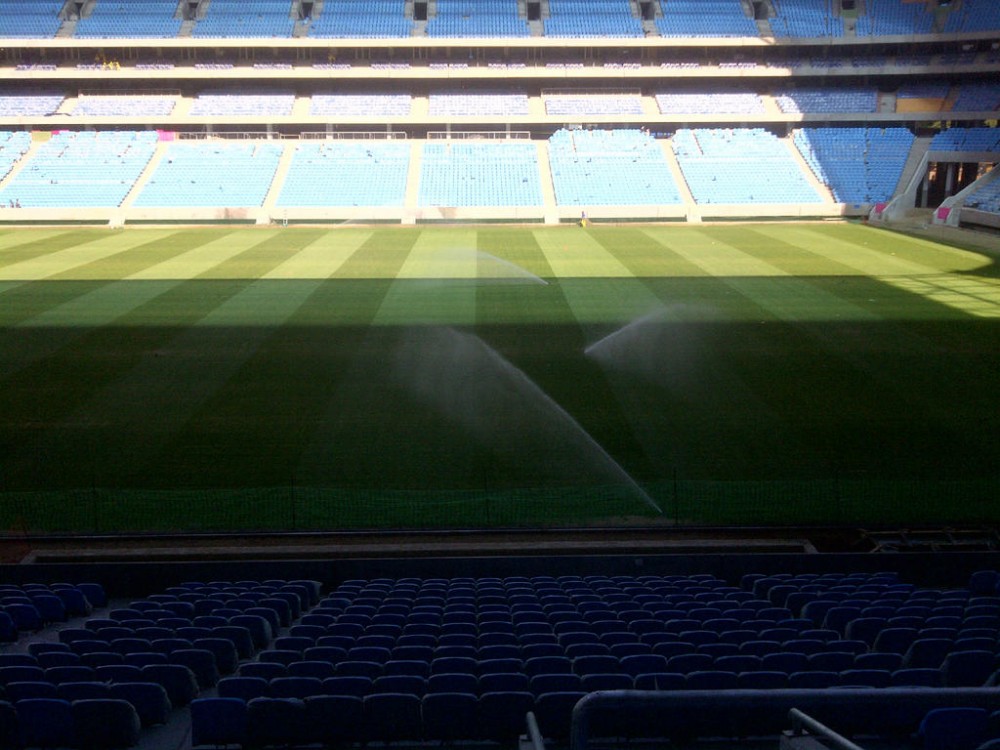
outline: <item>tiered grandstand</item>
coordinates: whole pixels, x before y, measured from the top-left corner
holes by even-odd
[[[858,226],[898,220],[1000,230],[1000,1],[968,0],[0,0],[0,395],[0,750],[188,750],[192,748],[451,748],[470,750],[703,747],[797,750],[996,750],[1000,745],[1000,596],[995,373],[1000,298],[994,256]],[[948,525],[933,539],[910,527],[889,539],[859,528],[861,521]]]
[[[989,75],[996,70],[996,19],[992,4],[970,0],[930,8],[929,3],[875,0],[853,9],[836,2],[714,0],[710,3],[554,0],[503,4],[457,0],[364,3],[353,0],[275,2],[121,3],[99,0],[73,7],[31,2],[30,12],[16,13],[22,2],[0,6],[0,34],[25,40],[2,53],[12,73],[0,98],[0,127],[44,140],[56,130],[129,128],[148,142],[190,139],[269,141],[247,150],[271,153],[288,166],[270,171],[273,182],[232,206],[222,173],[212,199],[190,190],[191,218],[212,219],[214,211],[238,208],[244,221],[295,221],[298,208],[315,221],[322,206],[330,219],[375,217],[407,223],[448,216],[503,218],[555,222],[573,219],[589,207],[590,218],[703,218],[770,214],[819,216],[864,215],[877,206],[894,205],[886,217],[946,199],[967,185],[949,184],[946,196],[915,188],[925,174],[945,174],[924,157],[928,137],[949,127],[985,127],[1000,105],[1000,88]],[[65,200],[52,177],[52,196],[16,195],[26,178],[42,169],[47,147],[24,150],[1,189],[10,200],[48,212],[36,218],[124,222],[156,219],[156,206],[184,207],[184,195],[149,197],[167,169],[160,153],[136,174],[126,173],[119,202],[83,213],[81,198]],[[588,158],[614,163],[620,142],[629,132],[665,156],[672,179],[687,183],[652,202],[641,178],[607,191],[568,185],[564,133],[592,130],[592,144],[608,144],[608,154],[588,150]],[[524,195],[505,187],[490,195],[488,171],[461,179],[484,184],[482,192],[432,187],[422,180],[441,180],[441,154],[470,150],[469,164],[495,147],[448,144],[458,138],[530,139],[513,150],[532,154],[521,175]],[[354,156],[341,163],[330,158],[341,146],[299,148],[287,139],[382,139],[411,141],[405,174],[394,176],[388,194],[335,190],[338,168],[351,180]],[[333,194],[304,196],[300,166],[318,160],[335,170],[323,183]],[[876,37],[887,41],[878,51],[860,47],[858,41]],[[703,152],[700,137],[728,153]],[[745,177],[757,170],[756,186],[748,190]]]

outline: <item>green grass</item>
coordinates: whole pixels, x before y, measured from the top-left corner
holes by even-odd
[[[764,224],[758,225],[592,227],[418,227],[0,230],[0,527],[11,532],[562,525],[649,522],[689,524],[904,524],[1000,521],[1000,273],[994,259],[975,251],[851,224]]]

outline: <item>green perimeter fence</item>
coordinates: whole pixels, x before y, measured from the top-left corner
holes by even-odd
[[[641,488],[620,486],[467,491],[383,491],[295,486],[231,489],[173,490],[125,490],[98,487],[63,491],[0,492],[0,533],[9,537],[50,534],[90,534],[317,531],[380,529],[517,528],[635,525],[700,526],[750,526],[992,524],[1000,522],[1000,478],[926,481],[835,477],[824,480],[770,481],[675,480]]]

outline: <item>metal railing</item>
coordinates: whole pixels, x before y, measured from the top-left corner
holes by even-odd
[[[792,708],[788,715],[791,726],[792,736],[803,736],[807,733],[813,736],[819,737],[833,750],[864,750],[861,747],[800,710]]]

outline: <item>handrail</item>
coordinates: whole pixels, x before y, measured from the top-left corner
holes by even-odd
[[[545,744],[542,735],[538,726],[537,720],[533,712],[529,711],[526,716],[527,730],[528,737],[533,750],[545,750]]]
[[[800,736],[806,731],[813,735],[821,737],[835,750],[863,750],[861,747],[836,732],[798,709],[794,708],[789,711],[788,717],[792,725],[792,731],[796,736]]]

